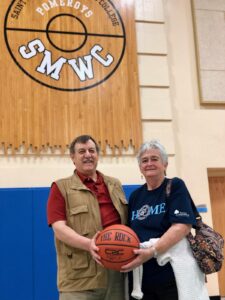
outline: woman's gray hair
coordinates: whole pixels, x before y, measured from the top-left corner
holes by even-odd
[[[137,159],[140,166],[142,154],[151,149],[158,149],[160,153],[160,155],[164,164],[168,163],[168,156],[166,151],[164,147],[158,140],[154,139],[153,140],[143,143],[140,148],[137,155]]]

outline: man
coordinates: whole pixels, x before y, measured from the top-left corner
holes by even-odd
[[[48,223],[53,229],[55,236],[55,241],[57,256],[58,273],[57,280],[61,300],[124,300],[124,275],[119,272],[105,269],[101,264],[98,254],[98,249],[94,242],[96,233],[109,225],[127,222],[127,203],[120,183],[117,179],[106,176],[96,170],[99,156],[99,148],[95,140],[90,136],[86,135],[82,135],[73,140],[70,146],[70,156],[76,168],[73,175],[67,178],[61,179],[53,183],[50,192],[47,209]]]

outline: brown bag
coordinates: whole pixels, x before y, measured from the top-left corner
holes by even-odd
[[[212,228],[203,222],[201,217],[195,205],[193,200],[191,199],[192,208],[196,218],[196,226],[194,235],[190,232],[187,236],[188,241],[189,241],[192,252],[200,268],[204,274],[209,274],[217,272],[221,269],[224,258],[224,240],[222,236]],[[166,188],[166,194],[167,198],[169,197],[172,183],[172,179],[169,179]]]

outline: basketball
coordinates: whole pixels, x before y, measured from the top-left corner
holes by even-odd
[[[116,270],[120,270],[122,266],[132,261],[136,256],[133,251],[135,249],[139,249],[139,244],[140,242],[135,232],[130,228],[124,225],[116,224],[111,226],[107,227],[99,233],[96,239],[96,245],[99,249],[99,256],[101,257],[101,261],[105,268]]]

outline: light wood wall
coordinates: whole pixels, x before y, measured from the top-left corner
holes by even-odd
[[[123,34],[122,26],[113,26],[106,12],[98,2],[90,1],[89,8],[94,12],[93,16],[84,20],[89,34],[86,45],[77,52],[63,52],[57,49],[50,43],[46,33],[46,24],[57,15],[65,18],[62,23],[58,18],[50,29],[57,31],[56,35],[52,34],[54,43],[64,49],[69,49],[72,43],[81,37],[71,38],[70,34],[62,34],[62,32],[81,32],[80,23],[76,22],[71,30],[71,18],[62,15],[63,12],[69,14],[75,8],[67,7],[59,7],[43,11],[43,15],[37,13],[34,7],[41,6],[40,1],[26,2],[20,3],[18,20],[12,17],[18,3],[13,1],[13,7],[10,0],[0,2],[0,11],[1,21],[6,20],[6,31],[1,26],[0,61],[1,65],[0,74],[0,146],[3,154],[50,154],[54,154],[58,149],[61,154],[66,153],[70,142],[77,136],[81,134],[91,134],[101,146],[102,154],[120,155],[131,147],[134,155],[142,140],[142,130],[140,118],[140,103],[139,98],[134,9],[134,1],[124,1],[114,0],[110,8],[112,10],[114,5],[119,13],[124,24],[126,37]],[[77,59],[89,54],[94,44],[103,46],[102,54],[104,58],[110,53],[114,59],[112,65],[100,69],[100,63],[93,59],[94,79],[77,83],[77,78],[72,72],[70,68],[63,68],[60,80],[53,79],[48,75],[43,83],[43,74],[35,72],[40,63],[42,52],[30,60],[22,58],[18,50],[20,45],[26,45],[37,38],[41,39],[47,50],[52,53],[52,63],[62,55],[69,59]],[[80,20],[84,19],[81,9],[75,11]],[[114,61],[121,58],[121,63],[116,68]],[[10,6],[12,10],[7,18],[6,13]],[[123,45],[125,45],[125,52],[122,58]],[[97,81],[102,83],[91,88]],[[7,44],[4,38],[4,34],[7,39]],[[6,43],[11,51],[7,50]]]
[[[41,106],[35,102],[31,105],[28,100],[24,103],[23,97],[19,96],[20,101],[14,107],[14,104],[10,105],[12,113],[16,118],[20,130],[16,134],[11,128],[4,133],[3,140],[6,141],[0,150],[3,153],[7,152],[22,153],[33,153],[36,149],[38,153],[47,154],[64,153],[67,149],[69,141],[77,134],[87,132],[93,134],[102,145],[103,152],[110,154],[134,154],[134,149],[129,150],[131,144],[137,149],[141,141],[156,138],[160,140],[165,146],[170,155],[175,155],[170,93],[170,86],[168,70],[168,58],[165,23],[163,2],[160,0],[135,0],[135,12],[136,42],[134,37],[131,42],[133,59],[135,68],[135,60],[138,60],[139,88],[134,89],[135,84],[129,84],[133,79],[137,80],[137,73],[128,72],[128,84],[130,88],[130,93],[134,98],[131,110],[121,110],[127,103],[117,106],[110,104],[101,111],[97,110],[94,102],[89,111],[82,109],[77,111],[77,100],[81,101],[84,105],[88,102],[93,102],[93,94],[90,90],[87,97],[76,99],[76,95],[69,95],[65,98],[62,93],[60,102],[64,105],[58,110],[58,104],[49,97],[46,101],[44,96],[40,94],[40,100]],[[80,125],[80,121],[75,123],[73,120],[77,115],[79,120],[82,114],[91,114],[96,121]],[[15,79],[8,83],[13,94],[12,99],[9,103],[14,102]],[[32,128],[28,128],[29,119],[33,127],[37,125],[39,129],[34,135]],[[5,116],[1,124],[6,126],[10,124],[10,118]],[[107,128],[107,124],[113,124],[114,128],[111,130]],[[49,121],[49,125],[42,129],[47,118]],[[26,112],[31,109],[32,113],[28,119]],[[41,109],[42,113],[38,117],[37,110]],[[105,85],[101,85],[101,90],[105,92]],[[11,147],[13,138],[15,141],[15,147]],[[68,102],[74,102],[73,107],[69,106]],[[115,113],[117,108],[120,108],[120,114]],[[131,29],[133,25],[128,23],[127,26]],[[51,109],[56,112],[52,117]],[[25,81],[27,81],[26,75],[22,75]],[[137,103],[140,94],[140,105]],[[57,130],[53,130],[57,122]],[[120,126],[123,120],[125,126]],[[134,137],[130,143],[130,136]],[[20,93],[22,89],[16,89]],[[115,96],[113,92],[112,93],[110,97]],[[4,107],[4,101],[0,104]],[[141,120],[137,121],[141,114]],[[24,120],[21,124],[21,116]],[[64,141],[60,138],[64,135]],[[2,93],[1,99],[5,98]],[[112,114],[112,107],[115,111]],[[20,74],[20,69],[16,71]],[[30,89],[28,86],[26,93]],[[65,127],[60,126],[65,123]],[[107,115],[107,121],[104,119]],[[18,114],[14,114],[17,110]],[[21,140],[24,141],[21,145]]]

